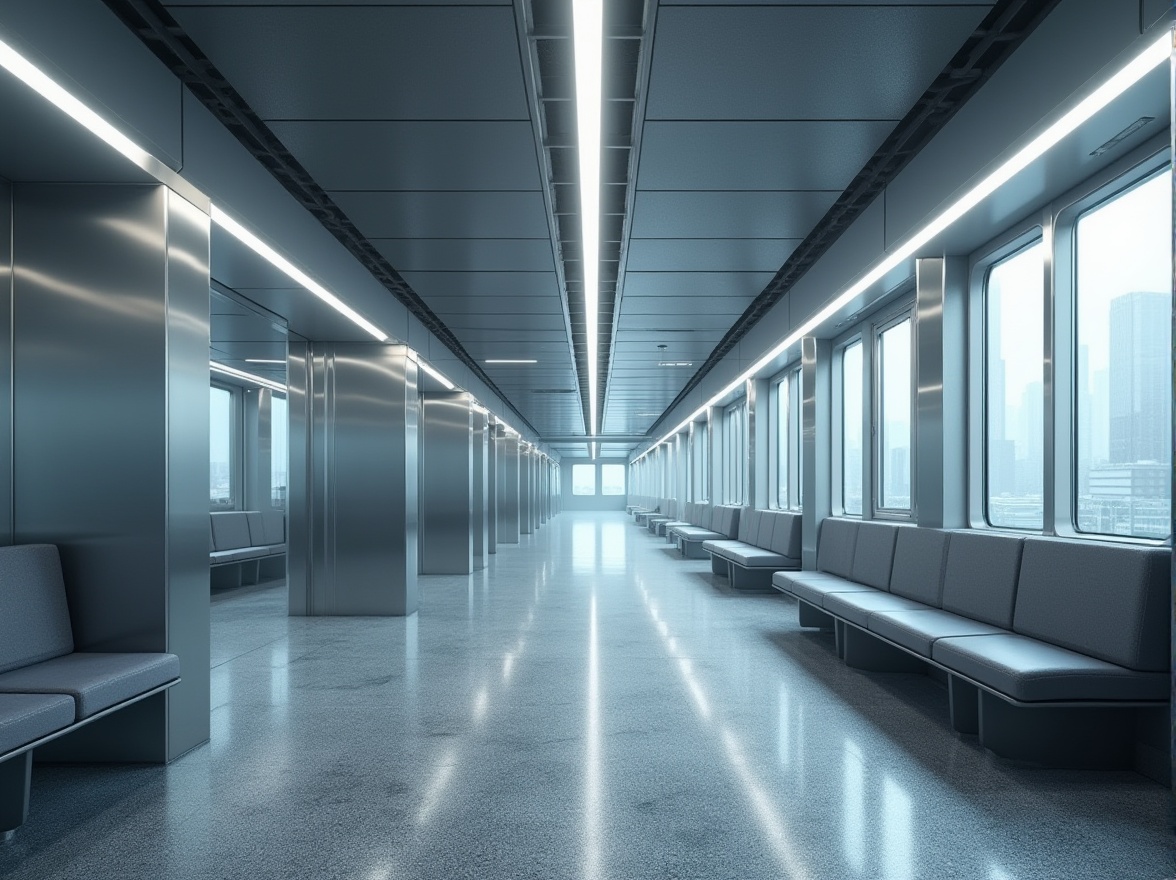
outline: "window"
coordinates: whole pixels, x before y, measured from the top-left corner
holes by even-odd
[[[776,482],[775,506],[780,509],[801,510],[801,449],[801,371],[795,368],[776,384],[776,448],[775,452]]]
[[[271,396],[271,503],[274,508],[286,508],[288,459],[288,407],[286,397]]]
[[[699,471],[696,486],[695,501],[700,502],[710,502],[710,462],[709,455],[710,449],[708,424],[704,422],[695,428],[696,455],[699,462]]]
[[[607,496],[625,495],[626,466],[616,464],[606,464],[601,466],[601,494]]]
[[[993,526],[1024,529],[1043,529],[1044,420],[1043,395],[1044,327],[1044,279],[1043,246],[1040,240],[995,263],[988,272],[985,288],[985,468],[987,521]]]
[[[596,494],[596,466],[592,464],[573,464],[572,469],[572,494],[579,496],[591,496]]]
[[[728,409],[725,415],[725,429],[724,456],[726,460],[726,476],[724,488],[724,504],[737,504],[743,502],[745,495],[746,467],[745,422],[745,413],[744,404],[740,403]]]
[[[210,391],[210,505],[213,509],[235,507],[233,474],[234,466],[234,441],[233,394],[225,388],[211,386]]]
[[[841,460],[842,506],[845,514],[861,516],[863,511],[863,353],[862,342],[858,340],[848,345],[841,352]]]
[[[1171,171],[1165,171],[1087,211],[1078,218],[1075,231],[1075,464],[1075,527],[1083,532],[1162,539],[1170,534],[1171,316],[1171,246],[1172,240]]]
[[[885,510],[908,511],[912,510],[912,421],[913,411],[912,358],[913,346],[911,318],[909,314],[885,326],[876,334],[878,407],[877,436],[878,507]]]

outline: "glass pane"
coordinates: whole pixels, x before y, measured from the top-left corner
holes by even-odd
[[[601,469],[602,495],[613,496],[625,494],[625,475],[626,469],[624,465],[610,464],[604,464]]]
[[[233,506],[232,484],[232,394],[223,388],[210,387],[210,504],[214,507],[229,507]]]
[[[574,464],[572,468],[572,489],[573,495],[596,495],[596,466],[589,464]]]
[[[777,413],[775,463],[777,476],[776,497],[775,507],[785,509],[789,507],[790,457],[790,436],[789,429],[791,410],[789,394],[790,379],[786,378],[777,384],[776,413]]]
[[[790,377],[790,396],[792,435],[789,466],[790,470],[790,487],[789,508],[795,510],[802,509],[803,476],[802,413],[801,401],[802,397],[801,370],[795,370]]]
[[[997,526],[1040,530],[1043,525],[1043,323],[1044,285],[1043,248],[1040,241],[995,264],[989,272],[986,289],[986,471],[988,523]]]
[[[1170,519],[1171,309],[1171,174],[1166,172],[1084,214],[1077,223],[1076,256],[1077,357],[1076,362],[1076,528],[1086,532],[1163,539],[1170,533]]]
[[[287,495],[288,447],[287,441],[288,427],[288,414],[287,399],[274,396],[271,403],[271,504],[276,508],[285,508]]]
[[[863,508],[863,397],[862,391],[863,359],[861,342],[855,342],[843,350],[842,361],[842,502],[845,513],[853,515],[861,515]]]
[[[911,510],[911,435],[912,413],[911,334],[912,323],[909,318],[881,332],[878,338],[880,374],[880,432],[878,452],[880,507],[893,510]]]

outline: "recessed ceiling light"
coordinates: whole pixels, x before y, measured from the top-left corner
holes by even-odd
[[[244,362],[258,364],[285,364],[288,362],[283,359],[270,359],[246,358]]]
[[[245,381],[285,394],[287,393],[287,386],[244,371],[215,362],[209,361],[210,371]]]
[[[658,366],[663,367],[689,367],[693,366],[693,362],[679,361],[665,361],[659,362]]]
[[[483,363],[490,364],[537,364],[537,359],[486,359]]]

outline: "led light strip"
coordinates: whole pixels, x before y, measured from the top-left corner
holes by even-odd
[[[580,175],[580,198],[582,230],[582,251],[590,421],[586,433],[590,436],[597,434],[597,405],[599,269],[601,118],[603,33],[603,0],[573,0],[573,22],[578,148]]]
[[[287,394],[287,386],[238,369],[211,361],[209,365],[211,371],[249,382],[284,394]]]
[[[1172,33],[1166,30],[1163,35],[1148,46],[1089,95],[900,245],[885,258],[784,339],[675,428],[662,437],[632,463],[638,462],[687,426],[781,355],[804,336],[809,334],[851,301],[909,258],[925,245],[1043,155],[1153,70],[1170,59],[1172,51]]]

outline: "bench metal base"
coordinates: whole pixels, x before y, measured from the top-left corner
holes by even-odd
[[[841,623],[839,640],[843,658],[847,666],[865,671],[886,672],[923,672],[927,664],[914,656],[881,640],[851,624]]]
[[[730,577],[730,573],[731,565],[727,560],[716,554],[711,554],[711,569],[714,574],[725,578]]]
[[[978,715],[980,744],[999,756],[1064,769],[1133,769],[1136,709],[1053,707],[1014,705],[984,690],[980,690]]]
[[[709,555],[702,547],[702,541],[691,541],[683,539],[679,539],[678,546],[681,553],[685,558],[692,559],[702,559]]]
[[[800,626],[804,627],[817,628],[828,631],[834,631],[835,618],[831,615],[803,600],[798,599],[798,621]]]
[[[17,829],[26,821],[28,815],[31,784],[32,752],[27,751],[0,764],[0,833],[5,843],[11,841]]]
[[[776,569],[758,568],[746,568],[729,561],[731,585],[733,589],[745,592],[775,592],[772,582],[772,575]]]

